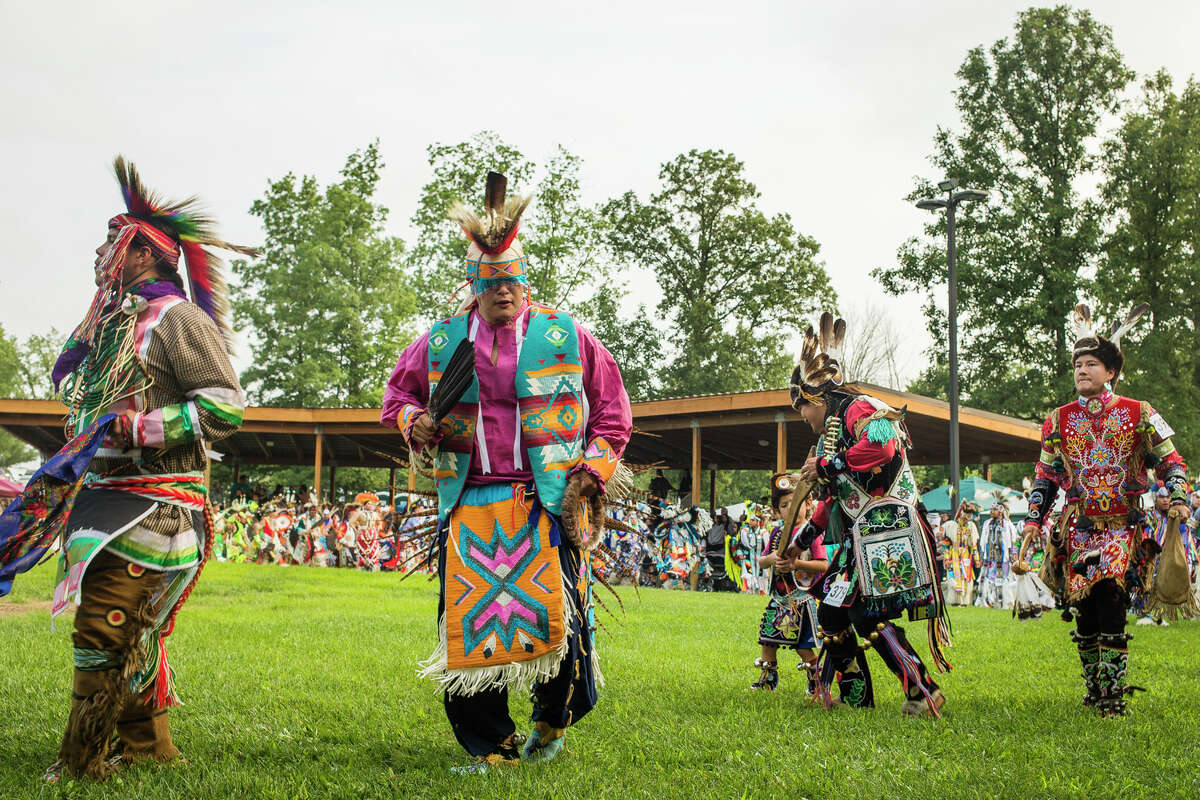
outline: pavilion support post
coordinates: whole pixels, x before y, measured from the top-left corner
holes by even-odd
[[[985,455],[982,459],[983,475],[984,479],[990,482],[992,481],[992,466],[991,459]]]
[[[330,479],[329,494],[331,503],[336,502],[336,493],[337,485],[336,480],[337,468],[337,464],[330,464]]]
[[[691,504],[699,507],[701,500],[702,463],[701,456],[701,447],[702,441],[699,420],[691,420],[692,436],[691,475]]]
[[[322,430],[322,426],[316,425],[314,429],[315,450],[314,455],[314,467],[313,490],[315,499],[314,503],[321,504],[322,472],[322,447],[323,441]]]
[[[235,484],[240,483],[241,471],[241,466],[240,462],[235,459],[233,463],[233,483]]]
[[[709,475],[709,511],[715,511],[716,507],[716,491],[717,469],[715,464],[710,466]]]
[[[396,467],[391,467],[389,471],[389,504],[392,506],[394,511],[396,500]]]
[[[781,473],[786,471],[788,461],[786,420],[783,414],[778,414],[776,417],[777,426],[776,449],[776,472]]]

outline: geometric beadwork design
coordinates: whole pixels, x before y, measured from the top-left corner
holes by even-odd
[[[446,549],[445,586],[445,627],[448,670],[496,666],[534,660],[554,653],[563,640],[563,580],[557,549],[550,544],[550,517],[541,511],[531,516],[532,504],[527,501],[523,487],[507,484],[467,487],[458,505],[451,510],[449,545]]]
[[[511,537],[505,534],[499,520],[494,520],[490,536],[485,539],[460,522],[458,531],[460,554],[464,563],[482,580],[484,592],[464,614],[462,620],[465,653],[469,655],[480,645],[498,637],[485,651],[489,658],[499,642],[505,650],[511,650],[519,629],[544,642],[549,639],[549,619],[547,607],[518,586],[517,579],[534,561],[538,553],[537,534],[528,520],[518,533]],[[532,653],[532,645],[527,638],[524,650]]]

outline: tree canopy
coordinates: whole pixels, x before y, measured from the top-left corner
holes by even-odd
[[[799,330],[812,311],[835,304],[835,295],[818,257],[818,242],[796,231],[788,214],[768,216],[757,207],[760,192],[744,175],[744,164],[733,155],[719,150],[692,150],[662,165],[659,190],[645,203],[630,191],[606,204],[603,212],[609,223],[608,243],[619,263],[653,270],[662,294],[656,310],[666,329],[661,337],[671,347],[660,373],[660,394],[670,396],[774,388],[785,385],[794,361],[788,347],[789,335]]]
[[[377,142],[350,155],[341,172],[341,180],[322,189],[313,175],[298,179],[291,173],[271,183],[264,197],[253,204],[250,212],[262,220],[266,234],[261,260],[234,262],[234,272],[240,280],[233,302],[236,324],[251,331],[252,363],[241,376],[250,399],[260,404],[290,406],[372,406],[381,402],[383,385],[401,348],[413,337],[416,306],[412,289],[403,271],[403,241],[383,233],[388,210],[373,201],[382,165]]]
[[[1011,36],[969,51],[957,73],[960,82],[955,94],[961,130],[938,127],[930,161],[940,175],[989,193],[988,201],[962,205],[957,221],[961,379],[963,398],[980,408],[1035,419],[1071,394],[1067,316],[1087,287],[1087,274],[1100,250],[1103,222],[1101,205],[1077,188],[1094,175],[1100,119],[1119,110],[1120,92],[1132,78],[1113,42],[1111,29],[1097,22],[1088,11],[1062,7],[1033,8],[1019,14]],[[911,238],[900,247],[896,264],[874,271],[887,290],[896,294],[914,291],[924,293],[927,325],[934,340],[932,371],[945,369],[946,317],[941,303],[946,282],[945,218],[939,213],[926,224],[922,236]],[[918,179],[909,202],[937,193],[930,181]]]

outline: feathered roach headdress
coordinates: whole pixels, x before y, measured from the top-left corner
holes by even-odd
[[[470,242],[466,260],[466,285],[470,285],[474,294],[479,295],[498,284],[508,282],[529,285],[526,273],[528,262],[517,236],[521,216],[532,200],[531,196],[514,196],[506,199],[507,180],[503,174],[489,171],[485,193],[485,210],[481,217],[457,201],[449,210],[449,218],[459,223]]]
[[[130,224],[138,226],[137,243],[145,243],[168,264],[177,269],[181,251],[185,260],[192,298],[215,322],[229,344],[233,340],[229,319],[230,306],[223,262],[208,249],[217,248],[252,257],[258,254],[257,249],[230,244],[218,238],[214,231],[215,222],[201,207],[196,196],[177,202],[168,202],[144,186],[134,165],[118,155],[113,163],[128,213],[115,216],[109,222],[110,227],[123,227]]]
[[[810,325],[805,334],[800,361],[793,371],[790,383],[790,395],[793,408],[808,402],[823,402],[825,395],[841,388],[844,382],[840,360],[847,326],[843,319],[835,319],[832,313],[827,311],[822,313],[817,331]]]
[[[1121,339],[1149,309],[1149,304],[1143,303],[1134,307],[1121,322],[1114,324],[1111,331],[1107,337],[1097,333],[1089,306],[1083,303],[1076,306],[1071,316],[1076,340],[1074,344],[1072,358],[1073,362],[1081,356],[1089,354],[1097,358],[1109,369],[1115,371],[1111,384],[1116,385],[1126,358],[1120,346]]]
[[[257,249],[232,245],[217,238],[212,231],[213,220],[202,212],[195,197],[177,202],[167,202],[144,186],[134,166],[118,155],[113,163],[127,211],[109,219],[109,227],[118,229],[118,233],[97,268],[97,291],[86,314],[69,338],[53,369],[52,376],[56,388],[68,376],[80,368],[97,342],[97,336],[104,323],[120,312],[123,299],[123,273],[129,247],[148,246],[162,262],[177,271],[180,254],[184,256],[193,299],[216,323],[226,342],[227,349],[232,347],[232,332],[229,322],[229,303],[222,262],[206,248],[216,247],[252,257],[258,254]],[[120,359],[112,352],[93,354],[93,371],[102,368],[110,373],[108,380],[114,387],[127,384],[132,365],[127,346],[122,346]],[[182,293],[182,281],[177,279],[178,287],[163,281],[135,291],[143,302],[149,297]],[[125,317],[134,318],[135,304],[130,306]]]

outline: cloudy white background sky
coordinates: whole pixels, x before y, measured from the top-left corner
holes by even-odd
[[[916,298],[894,300],[869,287],[868,271],[891,260],[900,241],[918,231],[922,214],[902,202],[915,174],[935,178],[926,161],[936,124],[954,125],[954,74],[968,48],[1007,36],[1024,2],[726,2],[487,2],[170,2],[0,2],[0,101],[0,149],[4,162],[0,210],[0,321],[9,334],[71,329],[90,297],[92,253],[120,199],[109,166],[118,151],[135,160],[150,185],[170,195],[199,194],[210,204],[228,240],[256,244],[263,233],[247,209],[272,179],[291,171],[331,180],[349,152],[379,137],[387,165],[378,199],[392,210],[390,232],[410,239],[407,221],[429,173],[424,150],[430,142],[457,142],[487,127],[540,162],[560,143],[584,158],[585,199],[599,201],[630,188],[644,195],[655,189],[658,165],[689,148],[723,148],[742,158],[768,212],[787,211],[798,229],[820,241],[823,259],[843,300],[884,304],[898,325],[918,310]],[[1140,76],[1165,66],[1181,81],[1200,70],[1200,3],[1120,0],[1085,4],[1114,31],[1116,44]],[[656,286],[644,276],[631,276],[643,300],[657,301]],[[922,339],[913,339],[909,368],[919,368]]]

